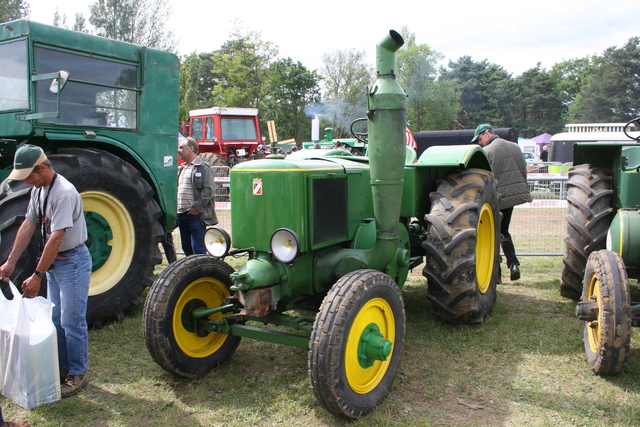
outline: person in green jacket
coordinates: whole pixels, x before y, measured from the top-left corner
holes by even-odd
[[[509,229],[514,206],[532,201],[527,179],[526,164],[521,150],[517,144],[500,138],[494,134],[493,129],[490,124],[481,124],[476,128],[474,136],[471,142],[477,142],[483,148],[489,159],[494,176],[497,181],[497,188],[500,195],[500,203],[499,208],[502,214],[501,227],[502,240],[501,245],[506,258],[512,281],[518,280],[520,276],[519,263]]]

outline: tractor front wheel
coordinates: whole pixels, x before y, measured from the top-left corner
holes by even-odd
[[[612,375],[620,372],[624,369],[630,348],[631,326],[631,315],[629,285],[627,274],[623,260],[617,253],[606,250],[592,252],[588,259],[584,277],[584,286],[581,305],[587,303],[592,308],[593,320],[584,322],[584,345],[587,359],[594,373],[601,375]]]
[[[397,286],[389,276],[374,270],[358,270],[342,277],[331,289],[324,299],[316,318],[310,342],[309,361],[309,371],[310,381],[316,397],[323,407],[336,416],[353,419],[366,415],[382,402],[389,392],[399,364],[405,335],[405,312],[401,295]]]
[[[195,308],[212,308],[221,306],[231,294],[230,287],[232,283],[229,275],[234,272],[232,267],[220,260],[208,255],[195,255],[180,259],[167,267],[155,281],[147,297],[143,312],[143,330],[146,345],[153,359],[169,373],[190,378],[202,377],[212,369],[229,361],[240,342],[240,337],[215,332],[193,330],[190,313]],[[221,320],[226,314],[216,313],[207,318],[213,320]]]
[[[496,287],[500,279],[499,268],[500,261],[499,246],[500,238],[498,194],[493,175],[488,171],[476,169],[452,172],[438,181],[437,191],[430,193],[431,212],[424,217],[427,227],[427,239],[422,243],[427,255],[427,264],[422,271],[428,282],[427,296],[430,300],[433,313],[440,318],[454,323],[481,323],[490,315],[496,298]]]

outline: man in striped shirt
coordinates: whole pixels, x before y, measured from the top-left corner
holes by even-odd
[[[178,210],[177,221],[180,233],[184,255],[206,254],[206,249],[204,245],[204,234],[207,226],[218,224],[213,201],[214,189],[214,174],[209,164],[198,157],[199,148],[194,138],[188,137],[179,141],[178,153],[184,163],[178,169]]]

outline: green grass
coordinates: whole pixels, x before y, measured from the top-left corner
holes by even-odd
[[[574,316],[574,303],[559,297],[559,280],[562,264],[561,257],[530,257],[521,259],[522,280],[515,282],[506,281],[498,287],[498,297],[492,317],[481,326],[453,325],[438,321],[430,312],[426,294],[426,282],[417,269],[403,290],[407,321],[403,358],[390,395],[370,416],[352,423],[337,419],[324,410],[315,399],[307,375],[307,350],[257,341],[243,340],[230,364],[198,380],[176,378],[162,370],[149,356],[142,335],[141,308],[131,309],[124,321],[107,324],[102,330],[90,330],[90,385],[77,396],[27,412],[2,397],[0,403],[7,419],[27,418],[36,426],[242,426],[539,426],[623,426],[640,425],[640,347],[634,336],[626,371],[614,377],[603,378],[593,375],[584,357],[581,323]]]

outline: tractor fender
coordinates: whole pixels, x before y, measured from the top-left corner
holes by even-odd
[[[416,165],[435,167],[472,168],[484,169],[491,171],[489,159],[483,149],[479,145],[461,145],[433,146],[424,151],[419,158]]]
[[[618,253],[623,259],[626,266],[638,267],[640,263],[640,245],[637,244],[637,235],[640,228],[640,212],[636,209],[620,209],[616,214],[611,223],[607,233],[606,246],[607,249]],[[632,235],[634,240],[632,243]]]

